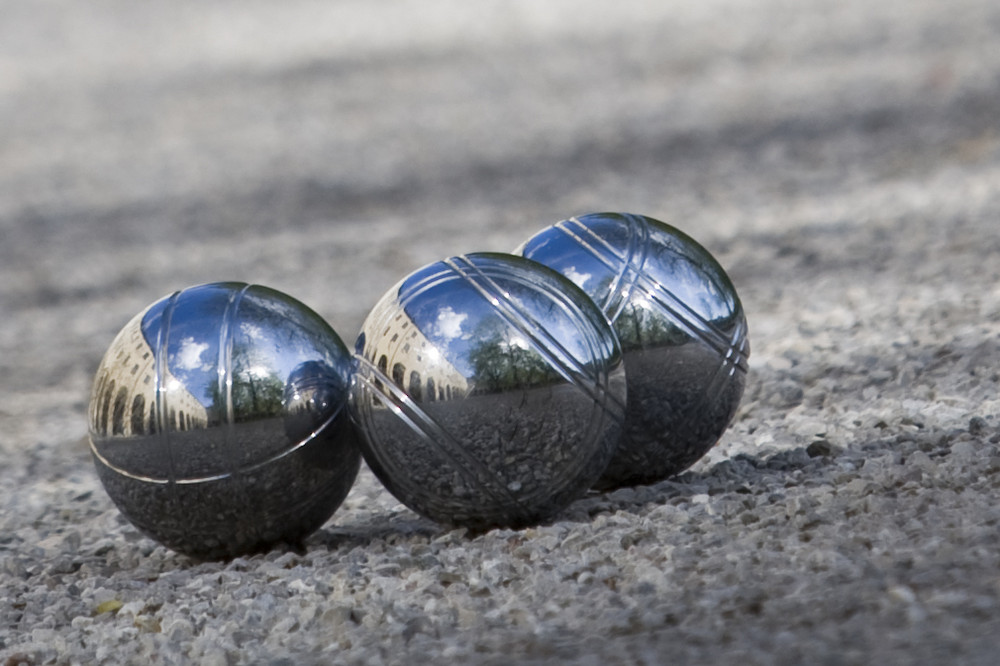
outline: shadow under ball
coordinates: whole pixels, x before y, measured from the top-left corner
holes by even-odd
[[[351,364],[350,353],[335,332],[316,313],[291,297],[265,287],[238,283],[213,283],[185,289],[160,300],[132,319],[115,338],[97,372],[89,410],[92,455],[104,487],[121,512],[142,532],[176,551],[200,558],[231,557],[260,550],[279,542],[295,543],[319,528],[344,500],[359,470],[360,453],[347,407]]]
[[[623,442],[596,487],[602,489],[657,482],[681,472],[702,457],[720,438],[734,416],[744,390],[749,351],[745,315],[737,293],[722,267],[702,246],[678,230],[652,218],[633,214],[601,213],[567,219],[539,232],[516,251],[563,274],[589,294],[611,321],[624,353],[628,391],[628,403]]]
[[[357,340],[352,405],[366,462],[391,493],[412,510],[436,521],[479,529],[526,526],[550,518],[587,491],[598,478],[615,451],[620,436],[625,400],[624,374],[618,342],[603,314],[581,290],[557,273],[532,261],[510,255],[484,253],[453,257],[418,270],[388,292],[372,309]]]

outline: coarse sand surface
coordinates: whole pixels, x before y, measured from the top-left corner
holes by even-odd
[[[996,664],[1000,645],[1000,6],[995,0],[706,0],[702,2],[459,0],[172,2],[9,0],[0,3],[0,608],[0,664],[728,664]],[[688,472],[656,485],[587,495],[546,525],[476,534],[436,525],[396,503],[366,468],[331,521],[301,545],[223,562],[195,562],[144,537],[121,517],[100,485],[88,454],[86,415],[92,376],[112,337],[137,311],[175,289],[219,279],[261,283],[287,292],[317,310],[351,346],[369,307],[400,278],[428,262],[471,251],[510,251],[540,228],[574,214],[626,210],[663,219],[697,239],[725,265],[746,307],[752,352],[744,402],[721,442]]]

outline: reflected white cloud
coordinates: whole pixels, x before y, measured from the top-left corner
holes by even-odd
[[[439,312],[435,326],[434,331],[436,335],[448,341],[460,338],[467,338],[469,334],[463,334],[462,329],[463,322],[468,319],[468,314],[464,313],[457,313],[449,306],[444,308]]]
[[[588,281],[592,278],[592,274],[579,272],[575,267],[572,266],[565,269],[564,272],[565,276],[582,289]]]
[[[532,346],[528,341],[519,335],[514,335],[505,343],[500,343],[509,349],[516,348],[523,350],[531,350]]]
[[[252,340],[260,340],[263,336],[263,331],[260,326],[249,322],[240,322],[240,332]]]
[[[187,337],[181,340],[180,347],[176,355],[174,363],[174,367],[182,370],[207,370],[211,368],[201,359],[202,355],[210,346],[206,343],[195,342],[194,337]]]

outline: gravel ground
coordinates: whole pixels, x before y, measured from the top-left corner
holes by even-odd
[[[0,664],[390,664],[426,657],[440,663],[994,664],[1000,643],[1000,6],[993,0],[809,0],[712,0],[696,3],[513,1],[256,2],[4,0],[0,12],[0,452]],[[397,504],[365,469],[341,510],[301,548],[199,564],[143,538],[121,518],[99,485],[85,443],[88,388],[101,356],[120,326],[150,302],[179,287],[219,279],[258,282],[289,292],[324,315],[350,344],[371,304],[403,275],[428,262],[463,252],[512,249],[539,228],[568,216],[599,210],[638,211],[673,223],[702,242],[728,269],[746,306],[753,352],[745,400],[724,440],[689,472],[660,484],[585,497],[548,525],[473,535],[436,526]]]

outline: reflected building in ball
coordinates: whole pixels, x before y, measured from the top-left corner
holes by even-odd
[[[418,401],[434,402],[454,399],[465,395],[469,388],[469,381],[446,356],[438,345],[429,340],[420,327],[405,310],[400,310],[381,331],[381,338],[378,344],[379,353],[377,358],[372,360],[381,374],[392,379],[393,383],[406,391],[410,397]]]
[[[96,381],[90,407],[92,411],[90,422],[95,426],[95,435],[128,437],[154,434],[159,430],[156,408],[156,371],[153,348],[143,334],[140,317],[135,317],[120,333],[115,345],[117,352],[114,363],[103,366]],[[183,431],[208,427],[208,409],[165,367],[162,378],[163,385],[170,388],[170,404],[164,417],[163,427]]]

